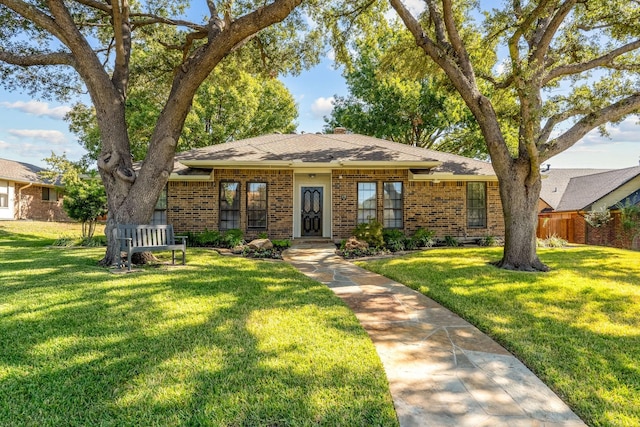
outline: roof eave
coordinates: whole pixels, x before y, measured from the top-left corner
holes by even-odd
[[[441,165],[441,162],[435,161],[344,161],[336,160],[328,162],[307,162],[295,160],[287,161],[242,161],[178,160],[179,163],[192,168],[208,168],[231,169],[250,168],[273,169],[304,168],[325,168],[334,169],[357,168],[381,169],[396,168],[421,168],[430,169]]]
[[[497,175],[471,174],[459,174],[439,172],[424,174],[416,174],[410,171],[409,172],[409,181],[430,181],[435,183],[449,181],[486,181],[497,182],[498,180]]]

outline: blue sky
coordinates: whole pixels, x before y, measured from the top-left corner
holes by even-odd
[[[0,157],[13,160],[44,166],[42,159],[50,155],[53,150],[56,154],[66,153],[69,158],[75,160],[80,158],[84,153],[73,134],[68,131],[68,124],[61,119],[69,109],[69,105],[34,100],[25,94],[7,92],[0,89]],[[548,162],[554,168],[621,168],[639,165],[640,158],[640,127],[637,123],[638,119],[634,117],[626,120],[618,126],[609,128],[610,138],[602,137],[595,131],[589,134],[569,150],[555,157]],[[283,80],[295,98],[299,109],[298,132],[321,132],[325,123],[323,119],[331,110],[331,101],[335,95],[347,95],[347,89],[341,74],[341,70],[336,70],[330,58],[326,58],[319,65],[294,77],[287,77]]]

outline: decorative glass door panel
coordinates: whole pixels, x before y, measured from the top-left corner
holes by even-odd
[[[308,236],[322,236],[322,225],[323,195],[323,187],[302,187],[301,209],[302,213],[301,220],[301,234],[303,237]]]

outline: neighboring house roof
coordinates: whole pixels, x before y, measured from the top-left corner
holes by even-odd
[[[427,172],[433,176],[451,177],[474,176],[496,177],[490,163],[442,152],[415,147],[357,134],[270,134],[257,137],[215,145],[178,154],[174,174],[180,176],[207,173],[207,168],[226,167],[273,167],[290,168],[323,167],[332,169],[345,168],[386,167],[404,167]],[[201,172],[193,172],[197,168],[201,168]]]
[[[542,180],[541,198],[556,211],[577,211],[589,208],[595,203],[633,179],[640,176],[640,166],[630,167],[630,168],[611,170],[585,169],[553,169],[544,174],[546,178]]]
[[[51,185],[53,184],[42,179],[41,179],[38,173],[46,169],[26,163],[19,162],[0,158],[0,179],[22,183],[34,183],[39,184]]]

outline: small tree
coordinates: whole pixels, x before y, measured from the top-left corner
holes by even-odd
[[[95,171],[89,172],[86,164],[81,161],[75,162],[68,159],[65,154],[57,155],[52,152],[50,157],[43,159],[48,165],[48,170],[40,172],[41,178],[54,182],[58,182],[65,186],[65,196],[63,200],[63,208],[69,217],[82,223],[82,238],[93,238],[98,217],[102,216],[107,214],[107,202],[105,189]]]
[[[65,195],[63,202],[63,208],[69,217],[82,223],[82,235],[83,239],[93,237],[98,219],[99,217],[107,214],[107,201],[105,189],[98,177],[93,176],[89,179],[82,180],[70,185],[66,188]]]

